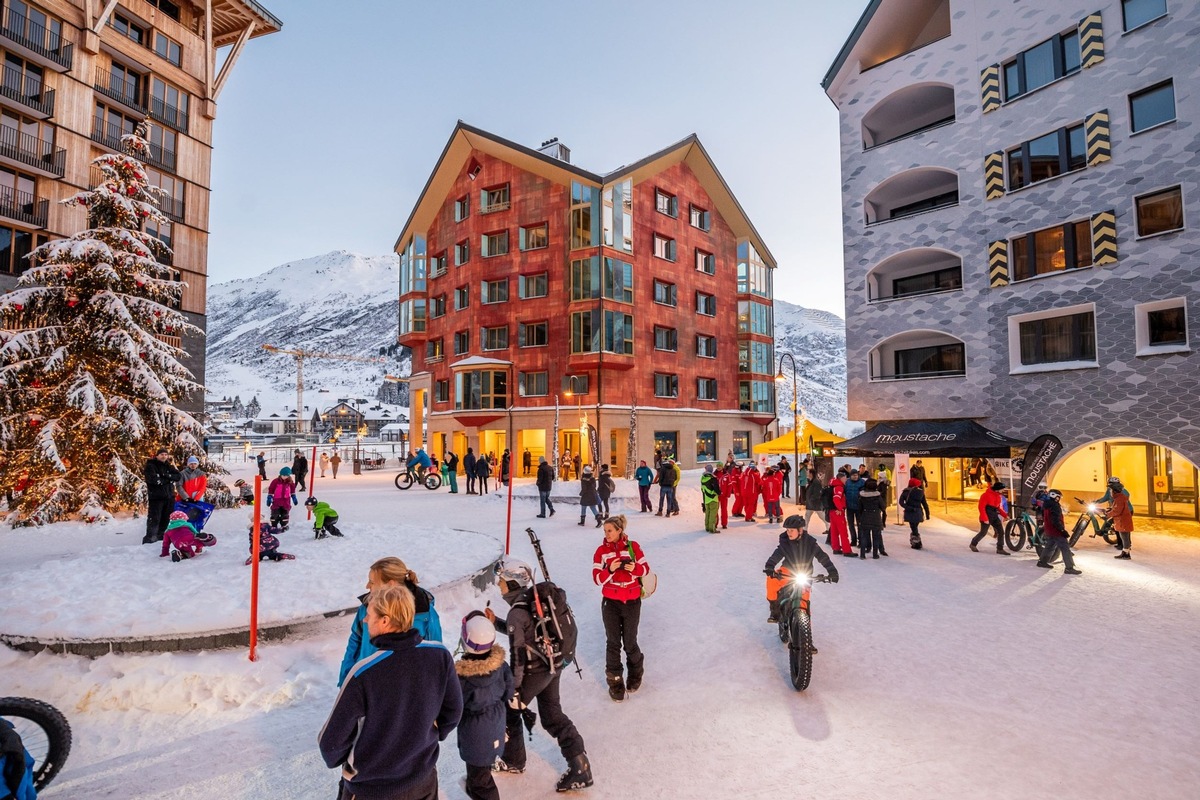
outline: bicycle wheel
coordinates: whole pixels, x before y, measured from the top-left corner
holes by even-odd
[[[792,616],[790,630],[789,658],[791,682],[797,691],[804,691],[810,683],[812,670],[812,651],[811,622],[808,614],[800,610]]]
[[[1113,524],[1112,520],[1107,520],[1104,525],[1100,530],[1100,534],[1106,543],[1113,546],[1118,546],[1120,542],[1119,534],[1113,528]]]
[[[35,788],[40,790],[47,786],[60,771],[68,756],[72,745],[72,733],[68,721],[56,708],[39,700],[16,697],[0,697],[0,716],[12,725],[21,738],[23,745],[34,760],[33,773]]]
[[[425,477],[423,484],[428,490],[435,490],[439,488],[442,483],[440,475],[434,474],[430,474]]]
[[[1005,527],[1004,534],[1005,542],[1011,552],[1018,552],[1025,547],[1026,543],[1030,537],[1027,524],[1022,520],[1012,519],[1007,522]]]
[[[406,490],[413,484],[413,479],[411,475],[406,472],[397,475],[394,481],[397,489]]]
[[[1076,523],[1071,533],[1069,541],[1069,545],[1073,548],[1086,530],[1087,530],[1089,522],[1087,516],[1081,516]]]

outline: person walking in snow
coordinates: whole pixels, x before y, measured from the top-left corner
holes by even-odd
[[[471,447],[468,447],[465,455],[463,458],[463,465],[466,478],[466,494],[471,495],[476,494],[476,467],[477,459]]]
[[[595,552],[593,562],[593,580],[602,590],[602,615],[606,636],[606,673],[610,697],[620,703],[628,692],[636,692],[642,684],[644,672],[644,655],[637,640],[642,602],[640,578],[649,573],[649,566],[638,543],[628,538],[626,531],[627,521],[625,515],[617,515],[604,522],[604,540]],[[622,648],[629,674],[626,681],[621,661]]]
[[[854,556],[849,540],[846,512],[845,482],[847,475],[844,469],[839,471],[830,484],[832,491],[832,502],[829,510],[831,545],[833,552],[846,556]]]
[[[522,459],[523,477],[528,477],[532,464],[532,455],[528,447],[526,447],[522,455]]]
[[[646,460],[641,460],[634,476],[637,481],[641,506],[640,513],[653,512],[653,505],[650,499],[650,488],[654,481],[654,473],[647,465]]]
[[[266,479],[266,465],[267,461],[265,455],[265,451],[260,451],[256,458],[256,464],[261,478]]]
[[[990,526],[996,539],[996,553],[1002,555],[1010,554],[1004,549],[1004,538],[1002,521],[1008,518],[1008,514],[1003,505],[1002,493],[1006,488],[1003,483],[997,482],[987,488],[982,494],[978,502],[980,529],[969,545],[971,551],[978,552],[978,545],[986,536]],[[911,480],[921,481],[924,488],[924,479],[913,474]]]
[[[549,516],[553,516],[555,512],[554,505],[551,499],[551,495],[554,479],[554,470],[544,456],[539,458],[539,462],[536,475],[536,484],[539,494],[539,511],[538,518],[546,518],[547,507],[549,510]]]
[[[718,508],[721,491],[719,478],[715,474],[712,464],[707,464],[700,484],[702,499],[702,505],[705,517],[705,532],[714,534],[717,532]]]
[[[1083,572],[1075,568],[1073,557],[1068,540],[1068,533],[1065,527],[1061,503],[1062,493],[1055,489],[1048,489],[1042,500],[1044,529],[1046,536],[1046,545],[1036,565],[1042,568],[1051,569],[1057,555],[1061,555],[1065,567],[1064,574],[1079,575]]]
[[[580,520],[578,524],[582,527],[585,523],[586,516],[589,511],[593,512],[596,522],[596,527],[601,527],[603,520],[596,480],[592,473],[591,465],[584,467],[580,480]]]
[[[330,464],[332,475],[332,479],[336,479],[337,477],[339,467],[342,459],[337,450],[334,450],[332,457],[330,459]]]
[[[353,666],[374,653],[379,649],[373,641],[366,622],[369,600],[372,593],[388,587],[402,586],[413,596],[414,608],[411,624],[425,642],[441,643],[443,635],[439,616],[436,610],[434,596],[428,591],[419,586],[417,576],[399,557],[386,557],[378,560],[369,568],[366,592],[358,597],[359,607],[352,622],[350,635],[339,671],[338,687],[342,685]]]
[[[365,621],[378,652],[358,663],[340,691],[318,739],[323,761],[330,767],[342,767],[340,797],[346,800],[377,798],[404,798],[408,800],[435,800],[438,796],[437,764],[440,744],[458,725],[464,702],[452,655],[443,645],[424,642],[412,625],[416,607],[411,593],[402,586],[387,586],[371,594]]]
[[[319,459],[320,477],[325,479],[326,473],[330,466],[330,459],[328,453],[322,452]]]
[[[792,465],[788,461],[786,455],[782,455],[777,465],[777,469],[781,474],[783,479],[782,486],[782,498],[790,498],[791,494],[791,485],[790,480],[792,469]]]
[[[657,516],[664,516],[664,504],[666,508],[666,516],[671,516],[673,512],[675,489],[675,474],[670,459],[665,459],[658,470],[656,480],[659,486],[659,500]]]
[[[861,472],[857,469],[851,469],[848,478],[844,479],[844,488],[846,504],[846,509],[845,513],[849,535],[849,540],[851,548],[860,546],[861,542],[859,534],[859,528],[861,511],[860,500],[860,493],[865,485],[868,476],[865,472]]]
[[[610,506],[609,501],[616,488],[615,482],[613,478],[608,464],[602,464],[597,479],[597,490],[603,515],[606,519],[610,513]]]
[[[805,512],[804,516],[806,529],[810,524],[814,514],[823,519],[825,508],[823,500],[824,486],[821,473],[814,468],[809,470],[809,477],[807,483],[805,499]]]
[[[513,675],[503,648],[495,644],[496,630],[483,611],[473,610],[463,620],[460,639],[461,658],[454,663],[463,697],[463,712],[458,731],[458,751],[466,766],[465,792],[470,800],[499,800],[499,793],[492,774],[492,768],[502,751],[506,724],[506,708],[514,695]]]
[[[910,478],[908,486],[901,494],[897,502],[903,509],[904,520],[910,525],[910,545],[912,549],[921,550],[923,545],[919,531],[919,523],[931,518],[929,507],[921,482],[917,479]]]
[[[489,493],[488,488],[488,478],[492,473],[492,468],[488,457],[482,456],[476,459],[475,467],[475,471],[477,486],[477,493],[480,495],[485,495]]]
[[[292,472],[295,479],[298,491],[306,491],[306,480],[309,468],[309,463],[307,458],[300,449],[295,449],[292,467]]]
[[[174,489],[180,478],[180,474],[169,462],[169,451],[165,448],[160,448],[153,458],[148,459],[144,466],[143,473],[147,494],[147,507],[146,530],[142,543],[147,544],[162,541],[174,504]]]
[[[868,478],[859,494],[860,509],[859,558],[864,560],[869,550],[874,560],[887,555],[884,547],[882,535],[885,513],[881,494],[878,489],[878,482],[872,478]]]
[[[782,490],[784,485],[783,473],[774,467],[768,467],[761,481],[761,491],[764,507],[764,511],[768,517],[768,523],[778,523],[783,521],[781,505]]]

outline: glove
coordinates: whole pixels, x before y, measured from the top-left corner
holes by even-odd
[[[268,495],[266,499],[266,505],[269,509],[272,505],[273,499],[273,495]]]
[[[291,497],[292,505],[294,506],[299,504],[298,498],[296,494],[293,493]]]
[[[839,580],[839,573],[835,571],[831,571],[828,576],[829,582],[837,584]]]
[[[521,702],[519,692],[514,692],[514,693],[508,704],[513,710],[518,711],[525,709],[527,707]]]

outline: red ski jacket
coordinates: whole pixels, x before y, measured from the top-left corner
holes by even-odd
[[[762,478],[761,485],[762,498],[766,502],[775,502],[779,501],[782,495],[783,481],[783,476],[781,472],[776,471],[769,472]]]
[[[593,579],[596,584],[601,587],[603,597],[623,602],[641,599],[641,586],[637,579],[649,573],[649,567],[639,545],[623,535],[614,543],[609,543],[606,539],[597,549],[594,556]],[[632,548],[634,565],[632,572],[621,567],[611,572],[608,565],[614,560],[631,559],[630,548]]]
[[[748,502],[751,498],[755,498],[759,494],[761,487],[761,477],[757,469],[753,467],[748,467],[741,479],[740,492],[744,502]]]
[[[846,505],[844,482],[839,478],[835,477],[830,484],[832,491],[834,510],[845,511]]]

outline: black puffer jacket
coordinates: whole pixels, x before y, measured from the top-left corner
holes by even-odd
[[[174,495],[174,488],[180,477],[179,471],[166,462],[161,462],[154,458],[150,458],[146,463],[144,469],[144,477],[147,489],[147,499],[160,501],[173,499]]]
[[[777,570],[781,564],[794,574],[812,574],[812,561],[814,557],[824,566],[829,576],[836,582],[838,571],[829,556],[812,536],[805,532],[795,539],[790,539],[786,532],[780,534],[778,545],[766,562],[764,570],[769,571]]]
[[[600,504],[597,488],[597,483],[595,477],[590,473],[584,473],[581,477],[580,502],[582,506],[594,506]]]
[[[824,487],[820,479],[812,479],[808,484],[806,491],[806,509],[814,511],[821,511],[825,510],[822,495]]]

